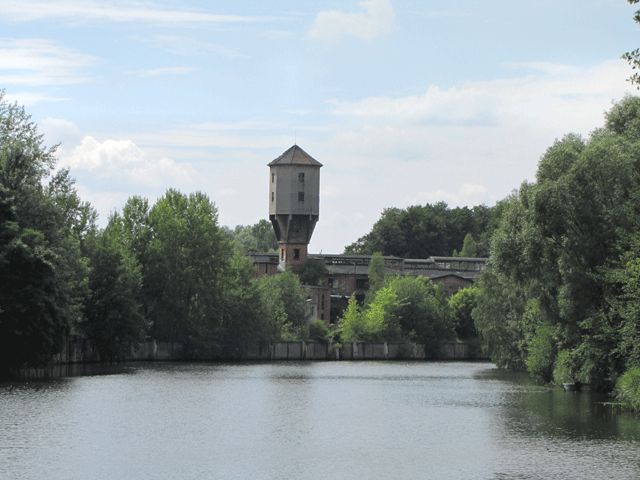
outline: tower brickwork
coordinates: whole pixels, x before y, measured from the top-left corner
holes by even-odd
[[[268,164],[270,168],[269,187],[269,217],[274,229],[279,245],[279,269],[289,268],[298,273],[307,256],[308,245],[319,217],[319,184],[321,163],[314,159],[299,146],[294,145],[277,158]]]

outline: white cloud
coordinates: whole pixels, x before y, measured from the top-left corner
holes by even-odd
[[[102,2],[70,0],[53,2],[38,0],[0,0],[0,10],[4,18],[16,21],[29,21],[55,18],[72,20],[124,22],[141,22],[161,24],[215,24],[246,23],[272,20],[271,18],[221,14],[199,10],[162,8],[151,3],[100,1]]]
[[[487,197],[488,189],[482,185],[467,183],[463,183],[457,190],[453,191],[438,190],[418,192],[408,203],[415,204],[434,203],[442,201],[446,202],[449,206],[456,206],[475,205],[489,202]]]
[[[336,10],[322,11],[317,14],[313,25],[309,33],[311,38],[328,41],[335,41],[347,36],[351,36],[365,40],[370,40],[393,30],[395,21],[395,13],[390,0],[365,0],[359,3],[364,12],[350,13]]]
[[[107,181],[110,186],[117,185],[132,187],[142,190],[171,186],[184,187],[192,184],[196,174],[190,164],[178,163],[168,157],[151,158],[130,139],[120,140],[109,139],[100,141],[91,136],[85,136],[79,144],[61,159],[60,166],[71,168],[73,175],[77,174],[85,182],[92,182]]]
[[[193,67],[183,66],[175,66],[173,67],[164,67],[145,69],[133,70],[128,72],[129,74],[142,77],[155,77],[177,75],[185,75],[193,72],[197,70],[197,69]]]
[[[7,85],[33,86],[75,84],[87,81],[89,77],[81,71],[86,68],[96,63],[96,58],[59,45],[54,42],[44,39],[6,39],[0,39],[0,84]],[[32,96],[31,101],[38,98]]]
[[[359,119],[370,124],[443,126],[448,125],[488,127],[499,125],[518,125],[552,130],[565,129],[577,130],[586,133],[601,122],[602,113],[614,98],[620,98],[628,88],[626,81],[627,67],[622,61],[617,60],[583,68],[545,63],[531,63],[513,64],[520,68],[535,69],[536,73],[509,78],[478,82],[468,82],[446,88],[431,85],[427,88],[424,94],[402,97],[370,97],[354,102],[331,101],[335,115]]]
[[[67,97],[61,97],[49,95],[44,93],[32,92],[6,92],[6,99],[12,102],[16,102],[21,105],[26,106],[31,106],[43,102],[55,102],[66,101],[70,99]]]
[[[136,37],[137,40],[175,55],[190,57],[205,55],[212,55],[232,59],[247,57],[237,49],[223,45],[185,36],[175,35],[156,35],[151,37]]]
[[[56,144],[61,144],[60,154],[64,154],[65,149],[68,145],[72,145],[78,143],[82,136],[80,130],[76,124],[66,119],[48,117],[38,121],[39,131],[43,133],[47,142],[51,145]]]

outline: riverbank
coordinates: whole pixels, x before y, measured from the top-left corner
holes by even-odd
[[[429,352],[422,344],[395,342],[350,342],[342,344],[297,341],[250,345],[232,357],[202,358],[193,359],[185,355],[181,345],[167,342],[158,342],[153,340],[140,344],[131,350],[128,356],[118,360],[119,362],[156,361],[186,361],[191,360],[224,361],[348,361],[375,360],[407,360],[414,361],[437,360],[485,360],[475,345],[464,342],[444,342],[439,352]],[[19,378],[51,378],[81,375],[85,366],[108,365],[114,363],[100,358],[98,352],[87,342],[78,338],[71,338],[60,353],[56,355],[50,364],[37,368],[22,368],[14,375]]]

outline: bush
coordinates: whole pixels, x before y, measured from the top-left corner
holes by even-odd
[[[561,385],[564,383],[573,383],[575,380],[575,363],[570,351],[564,350],[558,353],[553,371],[553,380],[557,385]]]
[[[309,340],[324,343],[328,341],[329,335],[329,330],[324,321],[317,319],[311,322],[308,327],[309,335]]]
[[[544,382],[549,382],[552,378],[554,371],[554,332],[552,327],[548,325],[542,325],[537,328],[533,337],[530,341],[528,347],[528,354],[526,360],[526,366],[529,373],[535,378]]]
[[[622,402],[624,406],[639,413],[640,411],[640,367],[634,367],[627,370],[618,380],[615,388],[618,400]]]

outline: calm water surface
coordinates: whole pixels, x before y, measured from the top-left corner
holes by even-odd
[[[380,479],[640,479],[640,420],[599,403],[602,399],[533,385],[521,376],[502,372],[485,363],[441,363],[343,362],[224,365],[174,364],[136,365],[116,374],[0,385],[0,479]]]

